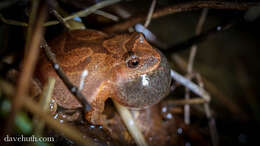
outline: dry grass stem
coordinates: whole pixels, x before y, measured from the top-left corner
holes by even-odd
[[[64,27],[68,30],[70,30],[70,26],[66,21],[65,22],[63,18],[56,10],[52,9],[51,8],[50,13],[54,15],[63,26],[66,26]]]
[[[171,14],[182,12],[189,11],[197,10],[203,8],[221,9],[232,10],[246,10],[250,7],[258,4],[260,3],[239,2],[241,3],[234,2],[214,1],[192,1],[194,2],[189,2],[170,6],[160,9],[157,10],[153,13],[152,18],[157,18]],[[147,15],[141,14],[138,15],[132,16],[132,17],[120,23],[107,27],[104,28],[104,31],[109,32],[120,32],[125,31],[130,27],[145,20]]]
[[[46,14],[46,6],[45,2],[41,1],[39,3],[40,8],[39,6],[37,13],[38,19],[36,20],[35,18],[35,21],[31,27],[33,27],[31,33],[33,34],[26,34],[32,37],[31,38],[27,40],[26,44],[29,44],[27,49],[24,50],[28,50],[26,55],[23,61],[22,66],[23,67],[21,71],[20,77],[19,77],[16,91],[14,97],[12,101],[12,107],[11,112],[7,121],[6,129],[6,133],[10,133],[12,128],[13,123],[16,113],[22,106],[24,101],[26,101],[25,98],[27,95],[29,87],[29,85],[36,63],[37,57],[38,59],[40,41],[42,36],[43,31],[43,27],[42,26],[44,22]]]
[[[133,138],[138,146],[148,146],[148,145],[142,133],[135,123],[135,122],[129,110],[125,107],[121,105],[115,101],[113,99],[113,102],[122,119],[130,134]]]
[[[28,27],[28,24],[27,23],[18,21],[7,19],[0,13],[0,19],[3,23],[11,25],[19,26]]]
[[[228,96],[226,96],[223,92],[219,91],[219,89],[212,83],[206,79],[202,77],[201,78],[201,79],[205,85],[205,87],[210,93],[214,95],[214,97],[218,99],[228,110],[229,111],[234,114],[238,114],[244,116],[242,117],[247,118],[247,115],[239,108],[237,104],[229,100]],[[172,59],[173,59],[176,64],[178,68],[180,68],[182,72],[186,72],[187,66],[187,61],[184,60],[184,59],[177,55],[174,55]],[[197,71],[192,71],[195,72]]]
[[[198,97],[197,97],[190,99],[176,100],[169,100],[168,99],[167,104],[172,105],[187,105],[185,104],[193,105],[202,104],[208,102],[206,101],[202,98]]]
[[[191,48],[189,59],[189,61],[187,69],[187,76],[189,77],[191,76],[192,72],[193,65],[197,50],[197,45],[193,45]],[[204,8],[199,19],[199,21],[196,27],[196,35],[199,35],[201,32],[203,25],[205,22],[208,11],[208,9],[206,8]],[[184,106],[184,120],[186,124],[190,124],[190,105],[188,104]],[[190,99],[190,96],[189,91],[186,87],[185,90],[185,98],[186,100]],[[190,79],[192,78],[188,78]]]
[[[75,18],[76,17],[85,17],[93,13],[97,10],[101,9],[107,6],[120,2],[122,0],[105,0],[107,1],[100,2],[84,10],[77,12],[76,13],[64,18],[62,18],[62,21],[61,20],[57,21],[49,21],[44,24],[45,27],[59,24],[61,22],[66,22],[67,21]],[[19,26],[28,27],[28,23],[24,22],[17,21],[13,20],[5,19],[1,13],[0,16],[0,20],[7,24]],[[116,19],[114,16],[113,19]],[[96,12],[99,13],[101,12]],[[111,19],[111,14],[110,17]]]
[[[85,17],[93,13],[97,10],[113,4],[120,2],[122,0],[105,0],[107,1],[103,1],[96,4],[86,9],[75,13],[71,15],[64,18],[63,17],[63,21],[67,21],[72,19],[76,17]],[[50,26],[52,25],[59,24],[59,21],[50,21],[46,23],[45,22],[45,26]]]
[[[44,85],[42,93],[40,98],[40,102],[41,108],[44,110],[42,111],[48,112],[48,108],[52,94],[54,88],[55,82],[55,78],[49,77],[47,83]],[[34,120],[35,129],[35,133],[37,136],[41,136],[42,135],[42,131],[44,127],[44,121],[39,120],[38,116],[35,116],[33,122]]]
[[[93,13],[99,15],[112,20],[117,22],[119,19],[120,18],[116,16],[107,12],[99,10],[97,10]]]
[[[200,97],[204,98],[205,101],[208,102],[210,101],[210,96],[208,92],[191,81],[183,76],[179,74],[173,70],[171,70],[171,77],[179,83],[183,85],[183,86],[187,88],[191,91],[198,95],[198,96],[202,96]]]
[[[150,7],[146,20],[144,26],[145,27],[147,28],[149,25],[151,21],[152,17],[152,15],[154,11],[156,4],[156,0],[153,0]]]

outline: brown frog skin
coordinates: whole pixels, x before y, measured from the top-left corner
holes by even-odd
[[[111,36],[98,31],[87,29],[89,30],[76,30],[62,34],[49,43],[52,50],[56,55],[57,62],[74,85],[80,86],[80,82],[85,83],[81,91],[93,109],[88,113],[85,116],[88,121],[94,124],[99,124],[100,116],[104,109],[104,103],[110,97],[125,106],[138,109],[145,108],[157,103],[170,92],[170,71],[169,66],[165,57],[160,51],[154,48],[147,42],[141,33],[122,34]],[[45,57],[39,60],[37,75],[41,82],[44,83],[50,75],[51,76],[55,77],[56,81],[52,99],[61,107],[67,109],[73,109],[80,108],[81,105],[65,86],[61,79],[57,75],[50,63],[49,63]],[[82,81],[82,75],[84,71],[88,73],[86,77]]]

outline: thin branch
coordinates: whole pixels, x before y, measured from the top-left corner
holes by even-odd
[[[240,109],[236,103],[229,100],[228,96],[227,96],[223,93],[220,91],[219,91],[218,87],[216,87],[213,83],[202,77],[201,76],[201,80],[205,83],[205,87],[208,91],[214,95],[213,97],[217,98],[224,107],[227,108],[228,111],[234,114],[238,114],[243,116],[246,120],[248,117],[246,113]],[[175,60],[176,65],[182,72],[186,72],[187,66],[187,61],[184,60],[184,59],[177,55],[174,55],[173,58],[174,62]],[[192,71],[196,74],[197,71]]]
[[[64,18],[63,21],[67,21],[72,19],[76,17],[85,17],[93,13],[97,10],[113,4],[120,2],[122,0],[105,0],[107,1],[103,1],[96,4],[86,9],[75,13],[71,15]],[[59,21],[50,21],[46,23],[45,22],[45,26],[50,26],[52,25],[59,24]]]
[[[44,85],[42,93],[40,98],[40,102],[39,102],[43,111],[47,112],[48,110],[48,105],[49,105],[52,94],[54,88],[55,82],[55,78],[51,77],[49,77],[48,80],[48,82]],[[41,136],[42,134],[43,129],[45,124],[44,121],[39,120],[39,117],[38,116],[34,116],[33,123],[34,121],[34,132],[37,136]]]
[[[197,85],[188,79],[179,74],[173,70],[171,68],[171,77],[179,83],[181,84],[199,96],[202,96],[200,97],[204,98],[205,101],[208,102],[210,101],[210,97],[209,93],[202,88]]]
[[[192,73],[193,63],[194,65],[194,60],[196,55],[197,49],[197,45],[193,45],[191,48],[189,59],[189,61],[187,69],[187,73],[190,74]],[[198,23],[196,27],[196,31],[195,34],[198,35],[201,33],[203,25],[204,24],[208,13],[208,9],[207,8],[203,9],[203,10]]]
[[[145,27],[147,28],[149,25],[151,21],[152,17],[152,15],[154,11],[156,4],[156,0],[153,0],[150,7],[146,20],[144,26]]]
[[[112,20],[116,22],[119,20],[119,17],[104,11],[98,10],[97,10],[93,13],[99,15]]]
[[[219,25],[216,26],[204,32],[199,35],[196,35],[182,42],[176,44],[168,48],[165,52],[170,53],[175,53],[187,49],[193,45],[197,45],[202,42],[204,41],[211,36],[215,35],[219,32],[222,32],[229,29],[235,25],[237,24],[241,24],[241,21],[237,20],[231,22],[229,22]]]
[[[249,7],[254,6],[255,6],[260,3],[239,2],[241,3],[234,2],[230,2],[212,1],[192,1],[194,2],[189,2],[185,3],[177,4],[163,8],[160,9],[155,11],[152,16],[152,18],[157,18],[171,14],[189,11],[197,10],[203,8],[221,9],[230,10],[247,10]],[[138,15],[132,16],[132,17],[120,23],[107,27],[104,28],[104,31],[107,32],[120,32],[125,31],[130,27],[145,20],[146,19],[146,15],[144,14],[140,14]]]
[[[40,2],[39,0],[39,7],[37,12],[38,19],[36,20],[35,21],[31,27],[33,27],[31,33],[33,33],[29,36],[31,36],[30,40],[29,38],[26,43],[30,43],[26,49],[24,50],[28,50],[28,52],[25,57],[22,64],[23,67],[18,81],[17,88],[15,95],[12,102],[12,109],[9,117],[7,121],[6,129],[6,133],[10,133],[12,129],[14,118],[17,112],[22,106],[26,96],[28,92],[30,80],[32,76],[36,63],[37,58],[39,53],[39,46],[43,31],[43,27],[42,26],[44,22],[46,14],[46,5],[45,1],[41,0]]]
[[[194,62],[195,57],[197,50],[197,45],[193,45],[191,48],[189,59],[189,61],[187,69],[187,77],[191,77],[188,79],[191,79],[192,70]],[[206,8],[204,8],[199,19],[199,21],[196,27],[196,31],[195,34],[198,35],[200,34],[204,23],[205,22],[208,11],[208,9]],[[189,106],[188,104],[184,106],[184,120],[186,124],[190,124],[190,104]],[[185,98],[186,100],[190,99],[190,94],[188,89],[186,87],[185,90]]]
[[[66,20],[65,22],[63,18],[56,10],[53,9],[49,9],[51,10],[49,12],[55,16],[62,25],[64,25],[67,30],[70,30],[70,26],[67,22],[66,24]]]
[[[18,21],[7,19],[0,13],[0,20],[5,23],[11,25],[20,26],[24,27],[28,27],[28,24],[27,23]]]
[[[44,48],[44,51],[48,60],[49,60],[53,67],[56,72],[61,79],[64,83],[69,91],[75,96],[78,101],[82,104],[84,112],[88,112],[92,109],[91,108],[90,104],[89,104],[84,96],[80,91],[77,86],[73,85],[65,74],[62,69],[57,62],[57,61],[54,54],[52,53],[51,49],[45,40],[43,40],[42,43],[41,47]]]
[[[61,20],[57,21],[49,21],[44,24],[45,27],[59,24],[60,22],[65,22],[69,20],[74,19],[76,17],[85,17],[93,13],[97,10],[101,9],[110,5],[120,2],[122,0],[105,0],[107,1],[103,1],[96,4],[86,9],[75,13],[69,16],[62,19],[62,21]],[[4,23],[12,25],[27,27],[29,25],[25,22],[21,22],[13,20],[5,19],[0,13],[0,18]]]
[[[174,106],[179,105],[187,105],[185,104],[193,105],[202,104],[208,102],[206,101],[202,98],[198,97],[194,97],[196,98],[189,99],[175,100],[169,100],[167,101],[167,105],[171,106],[172,105],[176,105]]]
[[[136,24],[135,26],[135,30],[136,32],[140,32],[145,36],[146,40],[153,44],[154,45],[162,49],[166,49],[167,48],[165,43],[164,43],[157,39],[157,37],[148,29],[141,24]]]

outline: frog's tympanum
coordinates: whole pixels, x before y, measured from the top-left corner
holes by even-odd
[[[56,56],[57,61],[68,77],[73,84],[78,86],[85,97],[92,107],[92,110],[86,116],[87,120],[95,124],[99,123],[100,115],[103,111],[105,102],[109,97],[121,104],[130,107],[138,109],[147,107],[157,103],[164,97],[167,95],[170,89],[170,73],[169,66],[165,57],[160,51],[154,48],[147,42],[141,33],[122,34],[111,36],[101,32],[93,30],[74,30],[76,31],[67,32],[55,39],[49,44]],[[76,109],[81,107],[81,105],[65,86],[61,79],[57,75],[50,63],[44,58],[39,61],[38,71],[37,73],[38,77],[43,84],[49,76],[55,77],[56,81],[52,99],[56,102],[58,106],[67,109]]]

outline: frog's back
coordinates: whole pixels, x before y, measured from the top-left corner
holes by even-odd
[[[69,73],[70,72],[80,71],[80,72],[86,68],[89,68],[90,63],[97,59],[96,57],[97,55],[99,59],[101,55],[102,57],[103,58],[108,55],[107,49],[102,46],[102,42],[108,37],[107,34],[98,31],[92,30],[74,30],[76,31],[67,32],[61,35],[49,43],[53,51],[56,55],[56,58],[60,66],[62,67],[64,71]]]
[[[87,100],[92,100],[96,93],[96,91],[100,85],[104,80],[108,79],[111,68],[109,64],[113,64],[114,60],[111,56],[111,53],[102,45],[104,41],[108,38],[107,34],[98,31],[92,30],[74,30],[76,31],[67,32],[59,36],[49,43],[50,46],[53,52],[56,56],[57,62],[73,84],[79,87],[83,84],[82,93],[86,96]],[[63,83],[57,75],[51,65],[44,56],[39,62],[38,67],[37,75],[43,84],[47,79],[50,75],[56,78],[55,91],[54,89],[53,95],[58,104],[66,108],[76,108],[80,106],[73,96],[67,89]],[[84,79],[84,74],[88,73],[87,74]],[[83,82],[80,80],[84,80]]]

